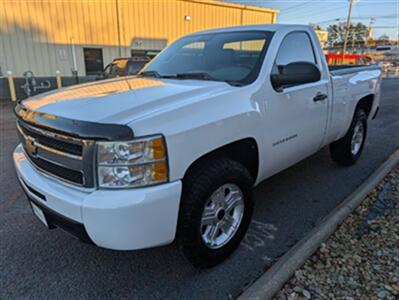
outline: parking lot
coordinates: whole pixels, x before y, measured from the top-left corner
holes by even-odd
[[[174,245],[138,251],[120,252],[102,249],[82,243],[60,230],[49,231],[34,217],[15,176],[11,155],[17,141],[12,105],[8,103],[0,103],[0,299],[84,298],[107,299],[111,298],[156,299],[178,298],[183,299],[227,299],[238,295],[293,245],[299,240],[369,176],[389,155],[399,147],[399,79],[387,79],[383,81],[381,106],[377,119],[370,123],[366,146],[361,159],[355,166],[348,168],[336,166],[329,157],[328,148],[323,149],[313,156],[260,184],[255,191],[256,202],[254,219],[243,243],[231,258],[213,269],[202,271],[194,269],[179,253]]]

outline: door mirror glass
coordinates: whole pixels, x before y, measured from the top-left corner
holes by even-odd
[[[276,66],[271,76],[271,81],[273,86],[276,91],[281,91],[285,88],[297,85],[315,82],[319,81],[321,78],[321,72],[315,64],[308,62],[294,62],[288,64],[284,66]]]

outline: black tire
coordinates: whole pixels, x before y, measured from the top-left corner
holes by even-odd
[[[223,158],[210,160],[206,162],[200,167],[196,168],[184,178],[182,201],[179,214],[179,221],[177,235],[177,243],[185,256],[196,268],[208,268],[214,266],[227,258],[239,245],[247,230],[251,220],[253,209],[252,188],[253,184],[253,180],[248,170],[238,162],[228,159]],[[244,197],[244,209],[240,225],[235,233],[227,243],[219,248],[215,249],[211,249],[206,245],[201,236],[201,219],[204,208],[210,197],[217,189],[227,183],[231,183],[239,187]]]
[[[359,158],[362,152],[366,138],[367,134],[367,115],[363,109],[358,108],[355,112],[352,122],[348,131],[345,136],[338,140],[334,142],[330,145],[330,153],[333,160],[338,164],[345,166],[349,166],[354,164]],[[355,131],[355,127],[358,122],[362,123],[364,131],[363,138],[360,148],[356,153],[352,153],[351,144],[353,135]]]

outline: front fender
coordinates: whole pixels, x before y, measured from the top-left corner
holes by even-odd
[[[227,144],[246,138],[252,138],[259,143],[262,133],[264,130],[261,125],[261,116],[260,106],[247,95],[244,93],[235,91],[236,93],[202,100],[168,111],[160,113],[155,116],[137,121],[130,124],[136,133],[143,135],[159,133],[165,135],[167,147],[169,164],[170,181],[182,179],[187,170],[194,161],[208,153]]]

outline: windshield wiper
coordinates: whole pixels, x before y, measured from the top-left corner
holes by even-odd
[[[161,75],[156,71],[153,70],[149,71],[143,71],[139,73],[138,74],[138,75],[146,77],[150,77],[161,78]]]
[[[209,74],[205,72],[189,72],[187,73],[177,73],[175,76],[176,78],[181,79],[193,79],[208,80],[212,80],[217,81],[217,79],[216,79]]]
[[[156,71],[155,70],[151,70],[149,71],[144,71],[140,73],[138,73],[139,76],[150,77],[170,79],[171,78],[175,78],[176,80],[177,76],[175,75],[162,75]]]
[[[177,73],[175,76],[176,79],[197,79],[202,80],[221,81],[225,82],[228,84],[234,86],[241,86],[246,85],[241,82],[236,80],[219,80],[213,77],[208,73],[204,72],[193,72],[189,73]]]
[[[203,72],[195,72],[179,73],[172,75],[162,75],[157,72],[158,71],[152,70],[148,70],[150,71],[145,71],[138,73],[139,76],[150,77],[160,78],[173,79],[190,79],[205,80],[218,81],[222,81],[212,77],[209,73]],[[231,85],[235,85],[238,86],[241,84],[235,81],[224,81]]]
[[[246,84],[240,81],[236,80],[229,80],[225,81],[225,82],[232,86],[240,87],[246,85]]]

